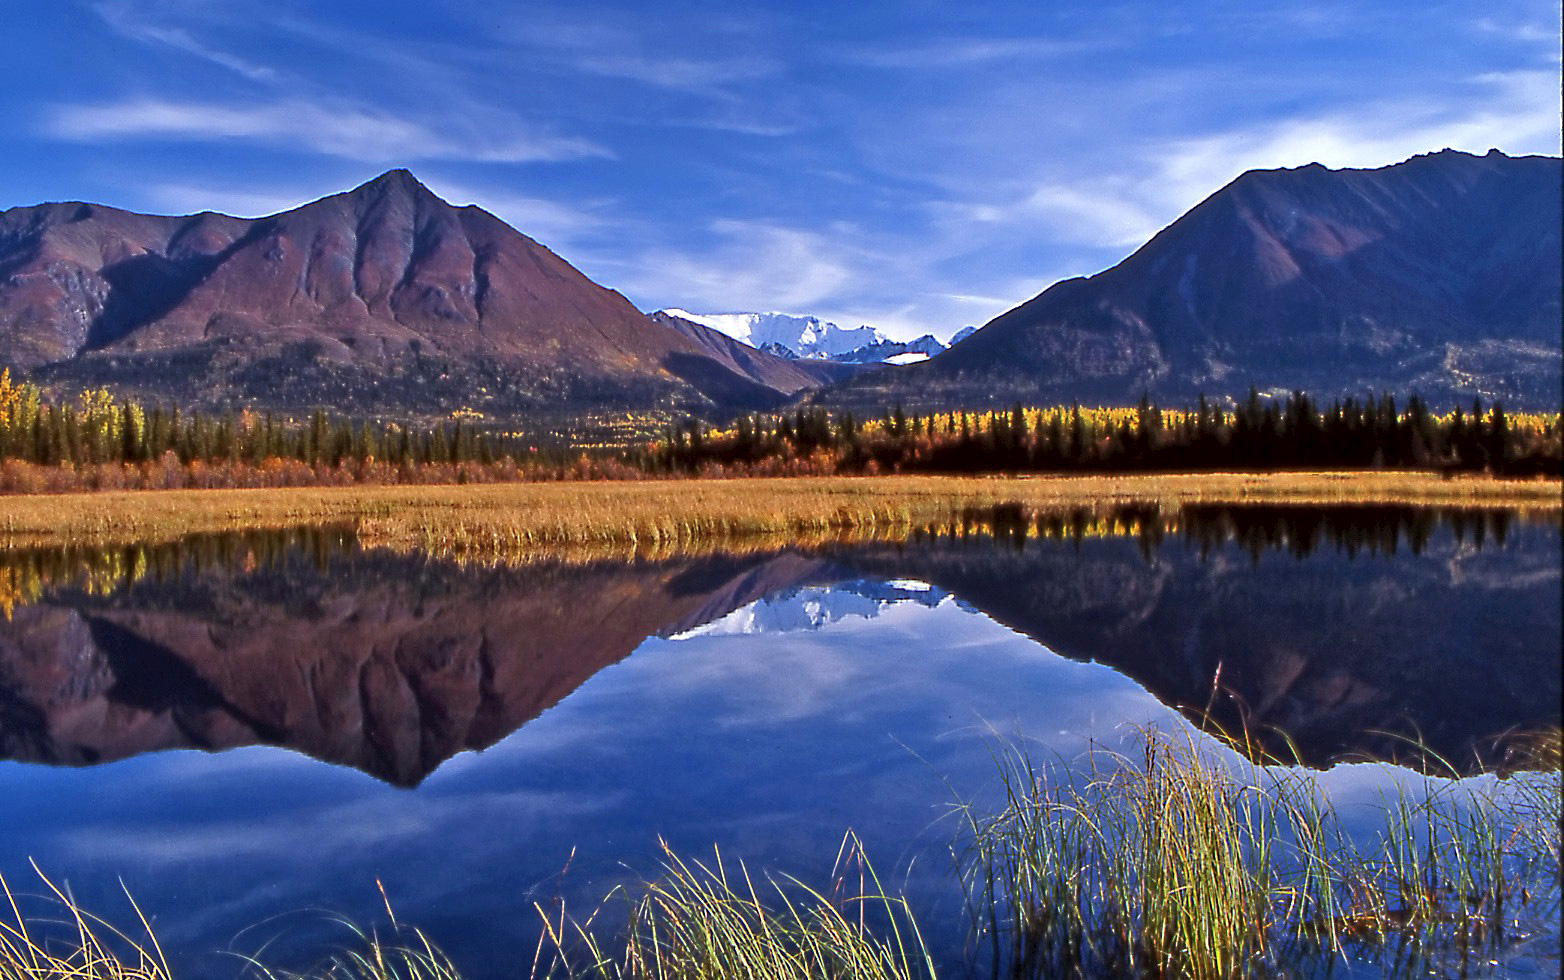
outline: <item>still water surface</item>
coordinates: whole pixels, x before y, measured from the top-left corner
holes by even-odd
[[[1399,772],[1361,760],[1406,759],[1411,736],[1467,772],[1504,766],[1506,731],[1560,723],[1560,525],[1501,514],[1369,509],[1242,508],[1122,515],[1116,524],[1079,516],[1028,524],[1002,510],[894,543],[645,561],[482,568],[358,548],[347,533],[230,536],[106,553],[0,552],[0,873],[23,882],[30,858],[96,910],[124,909],[120,880],[155,919],[162,942],[199,975],[234,976],[233,950],[286,963],[343,936],[316,909],[373,921],[383,885],[400,915],[430,931],[474,978],[524,975],[537,934],[532,904],[560,899],[585,912],[610,886],[657,873],[659,836],[683,854],[744,857],[756,868],[825,877],[845,829],[857,831],[885,877],[908,893],[942,960],[958,962],[964,933],[949,851],[951,801],[992,789],[994,736],[1026,737],[1035,756],[1075,761],[1091,746],[1130,747],[1147,725],[1174,731],[1204,717],[1313,767],[1346,816],[1368,815]]]

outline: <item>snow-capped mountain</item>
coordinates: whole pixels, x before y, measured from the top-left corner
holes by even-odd
[[[678,309],[668,309],[656,314],[686,320],[717,331],[767,353],[797,360],[823,360],[843,364],[872,365],[879,364],[902,365],[924,361],[949,347],[930,333],[909,341],[892,341],[876,329],[867,325],[849,329],[813,316],[778,313],[740,313],[700,314]],[[951,343],[955,343],[976,332],[976,327],[968,326],[958,331]]]
[[[946,346],[931,334],[926,334],[911,341],[904,342],[885,340],[867,345],[831,359],[839,362],[868,364],[873,363],[906,364],[925,360],[945,350]]]
[[[775,594],[740,607],[720,618],[670,636],[674,640],[713,635],[743,635],[817,630],[849,618],[875,618],[892,606],[909,602],[932,608],[956,599],[948,592],[916,580],[864,580],[825,587],[803,587]]]
[[[853,352],[867,345],[885,342],[886,338],[871,326],[844,328],[813,316],[778,313],[740,313],[700,314],[671,308],[662,312],[706,326],[760,349],[780,353],[779,347],[795,358],[830,359]]]

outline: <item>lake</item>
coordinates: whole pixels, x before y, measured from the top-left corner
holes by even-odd
[[[1074,767],[1094,749],[1133,751],[1148,729],[1184,733],[1223,758],[1239,757],[1214,731],[1246,736],[1250,754],[1290,760],[1328,793],[1347,823],[1372,827],[1378,804],[1436,757],[1470,783],[1491,782],[1515,752],[1511,735],[1561,724],[1561,522],[1496,511],[1397,508],[1210,507],[1028,517],[1003,506],[899,540],[630,562],[550,561],[488,567],[360,547],[346,530],[207,537],[110,551],[0,551],[0,870],[15,889],[38,890],[29,861],[107,918],[133,921],[120,882],[154,921],[162,945],[193,976],[236,976],[244,953],[295,966],[348,937],[326,912],[369,924],[385,917],[381,887],[400,917],[428,931],[475,980],[527,974],[539,933],[534,903],[588,912],[609,889],[659,873],[660,839],[684,856],[746,861],[752,870],[824,880],[847,830],[856,832],[888,886],[905,892],[946,975],[960,975],[968,932],[952,869],[953,803],[993,797],[996,750],[1018,740],[1036,757]],[[1501,955],[1507,975],[1557,973],[1556,931]]]

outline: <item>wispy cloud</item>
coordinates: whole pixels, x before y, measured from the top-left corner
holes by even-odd
[[[284,190],[257,190],[253,188],[222,188],[189,183],[165,183],[149,184],[144,190],[150,206],[163,213],[188,214],[209,211],[244,217],[268,216],[292,209],[323,196],[317,189],[294,193]]]
[[[1481,153],[1494,146],[1517,152],[1556,152],[1560,134],[1558,76],[1546,70],[1483,74],[1467,80],[1467,99],[1455,104],[1406,98],[1361,104],[1207,131],[1177,139],[1132,138],[1127,134],[1112,162],[1088,167],[1051,162],[1032,182],[1008,181],[986,194],[950,198],[935,206],[944,235],[994,239],[1008,229],[1021,230],[1041,241],[1116,249],[1121,257],[1244,171],[1321,164],[1333,168],[1382,166],[1446,147]]]
[[[1294,167],[1316,162],[1332,168],[1384,166],[1418,154],[1448,148],[1480,153],[1498,146],[1514,152],[1556,153],[1560,135],[1558,75],[1554,72],[1525,70],[1484,74],[1467,80],[1469,99],[1456,106],[1409,99],[1367,104],[1206,135],[1169,144],[1161,163],[1147,185],[1167,188],[1164,208],[1185,209],[1238,174],[1249,169]]]
[[[645,255],[641,273],[632,275],[629,286],[638,293],[678,299],[666,304],[701,310],[755,310],[810,311],[814,306],[833,297],[860,278],[861,257],[841,237],[759,221],[721,219],[709,225],[719,242],[709,249]]]
[[[1552,16],[1547,20],[1506,20],[1490,16],[1480,17],[1473,23],[1473,27],[1481,33],[1495,35],[1518,42],[1532,44],[1545,44],[1556,56],[1560,38],[1558,27],[1559,7],[1553,4]]]
[[[951,38],[932,43],[844,52],[843,60],[863,66],[902,69],[919,69],[982,66],[996,62],[1021,60],[1036,61],[1103,48],[1108,41],[1047,38]]]
[[[737,101],[736,87],[778,76],[785,64],[769,53],[750,49],[735,52],[731,46],[696,50],[689,37],[679,32],[665,43],[656,43],[657,24],[629,22],[633,19],[621,15],[613,24],[572,19],[543,19],[531,17],[514,19],[504,32],[504,43],[547,60],[557,69],[611,79],[615,79],[720,101]]]
[[[250,141],[286,149],[301,149],[359,161],[382,162],[442,159],[514,163],[611,156],[605,148],[586,140],[520,130],[458,133],[448,126],[438,128],[376,109],[346,104],[333,105],[299,100],[230,105],[145,98],[114,103],[58,106],[46,121],[45,132],[60,139],[83,142],[119,139],[201,142]]]
[[[617,236],[629,232],[630,219],[604,214],[613,204],[608,201],[598,201],[582,206],[517,193],[513,191],[450,181],[437,175],[419,175],[430,189],[449,202],[459,205],[473,204],[495,215],[523,233],[547,245],[570,245],[596,234],[611,226]]]
[[[1032,276],[1024,280],[980,281],[947,267],[954,247],[921,225],[871,235],[864,229],[842,224],[805,229],[771,221],[722,219],[705,229],[715,240],[705,247],[673,250],[649,233],[634,252],[617,261],[596,263],[609,271],[608,282],[622,287],[647,308],[679,307],[705,313],[732,311],[770,311],[815,315],[844,326],[872,325],[894,339],[908,340],[928,332],[944,339],[963,325],[984,322],[1037,292],[1049,282]],[[994,295],[975,295],[962,288],[975,283],[993,291]],[[863,244],[872,236],[875,246]]]
[[[167,46],[213,63],[254,81],[271,81],[279,76],[273,68],[246,59],[200,40],[185,28],[157,24],[138,17],[135,7],[119,0],[106,0],[93,5],[93,9],[114,31],[130,39]]]
[[[1137,187],[1121,178],[1109,176],[1086,181],[1042,184],[1015,201],[943,206],[949,214],[981,225],[1002,226],[1024,223],[1043,224],[1054,231],[1057,241],[1099,246],[1134,246],[1142,243],[1161,226],[1160,218],[1137,199]]]
[[[770,59],[702,59],[648,56],[622,53],[578,53],[569,62],[578,70],[606,77],[623,79],[670,89],[726,98],[732,97],[723,88],[731,83],[756,81],[775,74],[776,66]]]

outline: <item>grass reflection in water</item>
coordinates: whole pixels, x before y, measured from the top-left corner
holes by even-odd
[[[1283,551],[1303,558],[1326,545],[1351,557],[1360,553],[1394,555],[1401,546],[1420,555],[1437,528],[1449,527],[1457,542],[1480,550],[1490,541],[1501,547],[1516,521],[1559,523],[1558,511],[1516,511],[1487,507],[1438,507],[1405,505],[1193,504],[1164,508],[1154,504],[1121,504],[1061,509],[1029,507],[1008,502],[981,507],[960,507],[946,519],[913,525],[762,535],[744,541],[710,540],[703,545],[662,549],[617,542],[588,546],[545,546],[510,552],[476,552],[467,548],[416,550],[468,564],[498,565],[544,561],[580,562],[642,560],[709,553],[754,553],[783,548],[827,547],[873,542],[963,540],[983,536],[1022,550],[1029,541],[1076,541],[1109,538],[1135,539],[1149,557],[1170,536],[1199,547],[1202,556],[1225,544],[1238,544],[1257,560],[1264,551]],[[201,533],[163,542],[106,547],[86,545],[0,548],[0,618],[10,620],[18,607],[35,603],[50,589],[79,588],[89,595],[105,596],[146,579],[171,580],[186,572],[217,568],[237,572],[275,566],[291,555],[308,554],[320,569],[360,546],[354,526],[344,524],[284,529]]]

